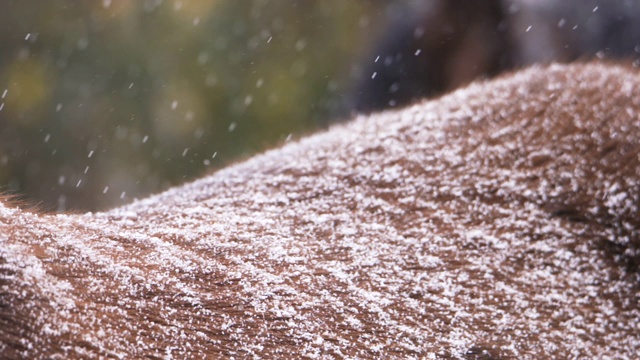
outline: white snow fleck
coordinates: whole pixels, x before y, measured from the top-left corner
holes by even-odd
[[[296,51],[300,52],[301,51],[306,47],[306,42],[304,39],[300,39],[295,43],[295,47]]]
[[[640,104],[632,95],[640,91],[640,76],[628,68],[599,65],[535,67],[495,81],[475,83],[440,99],[353,120],[311,137],[286,142],[284,146],[160,194],[106,212],[63,215],[36,214],[0,204],[0,278],[7,307],[0,308],[0,317],[26,329],[17,328],[22,358],[51,358],[57,350],[62,358],[301,358],[468,358],[471,352],[496,358],[634,358],[640,350],[640,311],[637,306],[637,280],[612,248],[626,248],[632,258],[638,231]]]
[[[563,28],[566,23],[566,19],[565,18],[561,18],[558,23],[557,25],[559,28]]]

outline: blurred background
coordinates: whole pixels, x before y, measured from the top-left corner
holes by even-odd
[[[350,116],[345,97],[352,79],[362,75],[362,67],[357,63],[394,13],[404,8],[411,1],[337,0],[308,1],[282,0],[146,0],[142,1],[20,0],[0,2],[0,191],[13,193],[48,210],[99,210],[126,203],[198,177],[219,167]]]
[[[640,67],[640,0],[173,0],[46,0],[8,0],[0,2],[0,192],[14,194],[49,211],[96,211],[127,203],[201,176],[263,150],[350,118],[356,112],[366,113],[399,106],[449,91],[475,80],[534,63],[591,59],[623,59],[633,66]]]

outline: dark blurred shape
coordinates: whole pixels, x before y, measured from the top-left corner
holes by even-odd
[[[391,23],[388,35],[382,39],[367,60],[370,64],[366,67],[362,78],[357,87],[356,110],[371,111],[404,104],[414,99],[432,95],[470,80],[481,74],[487,73],[492,74],[511,65],[508,58],[509,46],[504,27],[500,24],[506,17],[499,0],[464,0],[446,1],[426,1],[417,9],[409,8]]]
[[[640,57],[640,0],[547,0],[543,1],[523,0],[428,0],[397,13],[386,33],[363,61],[364,72],[354,84],[351,105],[352,109],[359,112],[369,112],[404,105],[420,98],[432,96],[457,88],[479,77],[491,77],[501,72],[539,62],[563,62],[593,58],[628,59],[638,66]]]

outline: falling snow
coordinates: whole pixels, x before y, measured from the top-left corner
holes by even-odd
[[[494,82],[475,84],[435,101],[417,104],[404,110],[357,118],[347,125],[285,145],[197,181],[108,212],[79,215],[38,215],[0,204],[0,281],[4,306],[0,310],[0,335],[16,342],[0,344],[7,357],[40,358],[156,358],[464,358],[469,354],[486,352],[492,358],[634,358],[640,351],[640,317],[635,280],[617,260],[616,249],[638,243],[640,120],[640,76],[622,68],[595,65],[553,66],[546,70],[536,67]]]

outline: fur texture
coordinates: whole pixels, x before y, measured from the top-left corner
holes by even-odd
[[[638,278],[640,213],[640,75],[633,69],[611,65],[583,65],[536,67],[490,82],[477,83],[434,101],[366,117],[260,155],[195,182],[112,211],[80,215],[43,215],[0,204],[0,358],[193,358],[236,357],[532,359],[543,358],[634,358],[640,351],[640,319]]]

